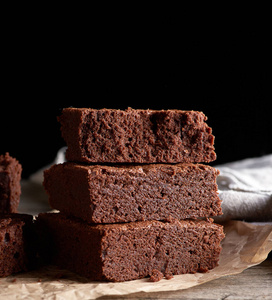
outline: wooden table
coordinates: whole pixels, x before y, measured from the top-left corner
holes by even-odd
[[[102,297],[98,299],[181,299],[186,300],[207,299],[212,300],[225,299],[229,300],[244,299],[250,299],[254,300],[263,299],[272,299],[272,252],[269,256],[261,265],[254,266],[237,275],[223,277],[206,283],[189,289],[177,291],[154,293],[138,293],[125,296],[111,297]]]

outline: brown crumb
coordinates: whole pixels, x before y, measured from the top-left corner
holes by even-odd
[[[173,278],[173,274],[171,273],[166,273],[165,276],[166,279],[169,280]]]
[[[209,271],[208,268],[199,268],[198,271],[200,273],[207,273]]]
[[[163,273],[158,270],[154,269],[153,271],[152,269],[150,280],[151,282],[155,282],[160,281],[163,277]]]

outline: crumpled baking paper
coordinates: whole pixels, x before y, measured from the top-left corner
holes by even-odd
[[[222,251],[219,262],[219,266],[207,273],[203,273],[176,275],[170,280],[163,279],[158,282],[150,282],[148,278],[120,283],[94,282],[90,282],[84,278],[67,271],[58,269],[57,267],[51,266],[44,267],[39,270],[15,275],[0,279],[0,297],[4,299],[16,299],[16,295],[21,299],[95,299],[102,296],[123,295],[140,292],[153,293],[151,292],[172,291],[185,289],[228,275],[237,274],[250,267],[260,263],[266,259],[268,254],[272,249],[272,224],[261,225],[257,224],[252,224],[239,221],[230,221],[224,224],[223,223],[226,236],[222,243]]]

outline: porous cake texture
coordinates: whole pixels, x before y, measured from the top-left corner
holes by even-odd
[[[1,214],[0,217],[0,277],[6,276],[23,271],[27,271],[35,267],[36,257],[36,237],[34,232],[33,221],[33,217],[29,215],[23,214]]]
[[[179,219],[209,217],[222,214],[221,207],[221,201],[218,196],[216,180],[219,171],[209,166],[198,164],[173,164],[113,165],[84,165],[68,162],[67,163],[55,165],[44,172],[44,187],[49,196],[49,202],[52,207],[67,215],[78,217],[90,223],[114,223],[147,220],[163,220],[171,217]]]
[[[214,151],[214,137],[212,134],[212,129],[205,122],[207,118],[202,112],[192,111],[170,110],[155,110],[129,109],[125,110],[103,109],[98,110],[86,108],[65,108],[58,119],[61,124],[61,129],[62,135],[68,147],[66,155],[68,161],[88,163],[173,163],[185,162],[190,163],[210,162],[216,160],[216,155]]]
[[[154,280],[156,272],[161,273],[169,279],[172,275],[188,273],[205,272],[217,266],[221,249],[220,242],[224,238],[223,227],[210,221],[188,220],[179,221],[174,219],[165,222],[157,221],[144,221],[115,224],[91,225],[79,219],[69,218],[61,214],[47,214],[39,214],[37,221],[37,226],[41,242],[42,255],[49,262],[75,272],[92,280],[103,280],[116,282],[143,278],[152,275]]]
[[[17,209],[19,204],[21,192],[21,187],[20,182],[21,178],[22,168],[21,164],[14,158],[9,155],[9,153],[4,154],[0,156],[0,213],[13,213],[17,212]]]

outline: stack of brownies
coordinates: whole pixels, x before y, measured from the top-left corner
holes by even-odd
[[[36,237],[34,234],[33,221],[33,217],[25,214],[18,214],[17,211],[20,199],[21,191],[20,179],[21,180],[22,167],[18,160],[10,156],[8,152],[3,155],[0,155],[0,277],[7,276],[17,272],[26,271],[33,268],[36,262],[36,247],[35,243]]]
[[[170,278],[176,274],[204,272],[217,266],[221,249],[220,243],[224,236],[222,226],[215,224],[210,217],[222,214],[220,201],[217,190],[216,179],[219,172],[210,166],[201,164],[215,160],[214,139],[203,112],[172,110],[137,110],[89,109],[65,108],[60,117],[62,135],[68,146],[66,153],[67,162],[53,166],[44,172],[44,187],[49,196],[50,205],[61,212],[40,214],[37,220],[44,245],[44,254],[49,261],[93,280],[122,281],[143,278],[149,276],[155,282],[163,277]]]

